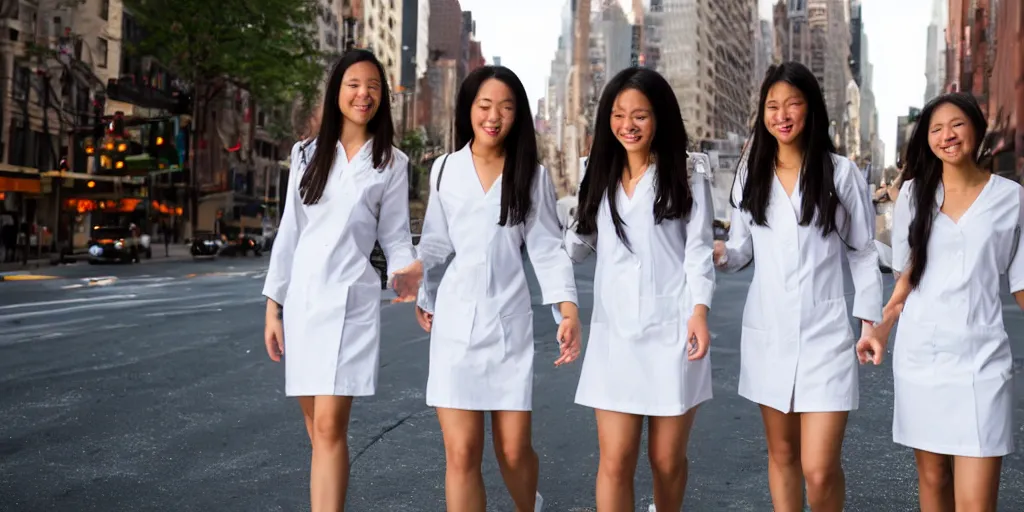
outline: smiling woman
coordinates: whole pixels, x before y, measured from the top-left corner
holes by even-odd
[[[373,396],[377,382],[380,329],[380,279],[371,264],[370,254],[376,240],[380,242],[392,273],[415,262],[409,229],[407,157],[392,146],[393,131],[387,82],[380,64],[370,51],[354,50],[345,54],[332,71],[323,102],[322,119],[316,140],[297,142],[292,150],[287,197],[263,292],[267,298],[265,341],[268,354],[273,361],[285,361],[285,394],[298,398],[313,448],[310,481],[312,512],[344,510],[348,473],[347,427],[354,396]],[[416,270],[407,270],[406,281],[416,282]]]
[[[563,317],[557,335],[562,347],[556,366],[573,361],[579,354],[579,331],[575,284],[571,262],[562,249],[553,182],[545,168],[539,165],[531,112],[522,83],[510,69],[487,65],[470,74],[460,88],[455,115],[459,151],[439,157],[430,175],[430,194],[418,252],[428,273],[416,311],[421,326],[431,334],[426,403],[436,408],[446,450],[446,499],[449,510],[484,510],[486,502],[481,470],[485,412],[491,412],[497,459],[516,510],[540,510],[542,500],[537,492],[538,459],[531,442],[531,421],[534,348],[533,315],[521,248],[525,245],[538,280],[544,304],[558,304]],[[430,282],[433,270],[451,257],[451,263],[436,287]]]

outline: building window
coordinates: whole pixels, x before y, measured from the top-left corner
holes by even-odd
[[[108,20],[109,14],[109,0],[101,0],[100,5],[100,18],[104,20]]]
[[[101,68],[106,68],[108,60],[108,41],[102,38],[98,38],[97,53],[97,66]]]

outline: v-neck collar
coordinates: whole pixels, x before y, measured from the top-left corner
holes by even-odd
[[[988,179],[982,189],[970,204],[956,221],[954,219],[941,210],[944,202],[944,186],[940,180],[936,190],[936,198],[935,207],[937,214],[950,222],[955,226],[960,227],[964,221],[973,211],[975,207],[991,187],[995,179],[995,173],[990,173]]]
[[[494,193],[495,189],[500,189],[501,183],[503,179],[503,173],[500,173],[496,179],[491,183],[490,187],[485,188],[481,180],[480,175],[476,168],[471,149],[472,140],[458,152],[464,153],[464,157],[468,160],[469,167],[476,185],[475,189],[479,192],[482,197],[490,197]]]
[[[355,162],[359,158],[364,156],[368,147],[372,144],[373,138],[371,137],[359,147],[359,148],[350,158],[344,146],[340,140],[335,144],[345,164],[350,164]]]

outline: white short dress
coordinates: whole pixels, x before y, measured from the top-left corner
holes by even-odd
[[[524,266],[522,247],[526,249],[538,279],[544,305],[577,301],[572,263],[561,247],[561,234],[557,218],[555,191],[552,178],[543,166],[537,166],[531,189],[532,207],[523,224],[499,226],[502,188],[513,185],[500,176],[485,192],[475,169],[468,143],[463,149],[437,159],[431,173],[429,199],[418,252],[426,272],[418,300],[419,307],[434,314],[431,332],[426,401],[430,407],[483,411],[532,411],[534,349],[533,312]]]
[[[372,167],[372,139],[349,161],[341,144],[337,143],[337,154],[322,196],[318,204],[304,205],[299,192],[299,182],[315,149],[315,142],[304,148],[300,142],[292,149],[291,168],[283,216],[275,241],[262,294],[283,306],[286,383],[286,396],[366,396],[375,394],[379,361],[381,281],[369,258],[375,243],[379,241],[387,259],[389,275],[413,262],[415,257],[409,227],[407,157],[395,148],[391,164],[379,170]]]
[[[630,199],[619,186],[616,201],[632,251],[616,235],[607,198],[602,201],[597,218],[597,235],[579,236],[573,223],[565,233],[565,248],[577,263],[596,251],[597,261],[594,282],[594,309],[580,378],[575,399],[577,404],[597,409],[646,416],[679,416],[712,397],[711,354],[693,362],[688,359],[687,325],[696,304],[710,306],[715,287],[711,193],[705,167],[698,167],[690,176],[693,204],[689,216],[679,219],[667,219],[656,225],[653,212],[657,168],[652,165],[638,183]]]
[[[1021,229],[1024,224],[1024,187],[993,174],[975,201],[956,223],[938,209],[943,201],[943,188],[939,184],[931,233],[928,244],[928,263],[919,286],[908,296],[894,339],[893,364],[895,395],[893,426],[893,442],[912,448],[944,455],[975,457],[1000,457],[1014,452],[1014,423],[1013,362],[1009,340],[1003,324],[1003,306],[999,296],[1001,274],[1006,274],[1011,292],[1024,290],[1024,253],[1021,249]],[[914,180],[904,182],[895,206],[892,235],[894,271],[903,271],[909,264],[908,230],[916,210],[913,205]]]

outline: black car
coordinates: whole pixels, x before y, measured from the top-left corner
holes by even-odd
[[[198,233],[192,238],[192,242],[190,248],[190,253],[194,259],[205,258],[215,258],[219,253],[223,245],[222,239],[212,233]]]
[[[129,228],[121,227],[107,227],[95,226],[90,234],[89,240],[87,244],[90,264],[113,261],[133,263],[139,261],[139,255],[144,252],[140,239]]]

